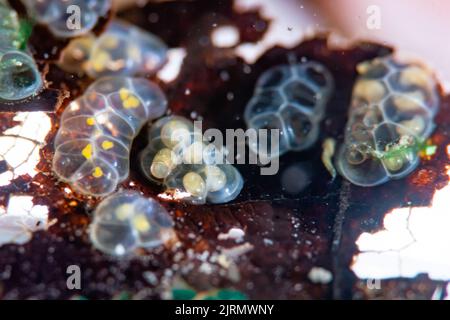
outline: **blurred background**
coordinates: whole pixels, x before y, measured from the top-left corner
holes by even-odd
[[[253,60],[269,47],[275,44],[281,44],[285,46],[293,46],[318,31],[331,31],[331,42],[336,45],[345,45],[357,40],[370,40],[394,46],[399,55],[423,59],[436,70],[445,87],[449,89],[450,77],[450,43],[447,39],[450,22],[448,15],[450,7],[450,2],[446,0],[398,0],[394,1],[386,0],[340,0],[336,1],[320,0],[235,0],[235,6],[241,10],[248,10],[260,7],[264,16],[269,18],[273,21],[269,31],[261,42],[255,45],[244,46],[248,59]],[[137,5],[144,5],[148,0],[115,0],[115,4],[118,10]]]

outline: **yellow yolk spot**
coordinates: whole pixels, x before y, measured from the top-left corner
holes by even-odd
[[[119,91],[119,95],[123,103],[123,107],[126,109],[134,108],[138,107],[140,103],[137,97],[132,94],[131,93],[128,89],[124,88],[121,88]]]
[[[118,45],[118,41],[117,37],[111,36],[106,35],[103,39],[103,44],[105,48],[112,49],[117,47]]]
[[[95,123],[95,119],[92,117],[90,117],[86,119],[86,124],[90,126],[93,126]]]
[[[96,168],[95,166],[94,172],[93,170],[92,176],[96,178],[99,178],[103,176],[103,172],[101,168],[97,166]]]
[[[132,46],[128,48],[128,53],[131,59],[135,61],[140,61],[141,59],[141,52],[138,47],[134,46]]]
[[[126,100],[129,96],[130,95],[130,91],[129,90],[125,88],[121,88],[119,91],[119,94],[122,101]]]
[[[145,215],[141,214],[138,215],[137,215],[132,219],[132,223],[135,228],[138,232],[146,232],[151,229],[150,228],[151,226]]]
[[[90,159],[92,156],[92,146],[91,144],[87,144],[85,148],[83,149],[81,153],[82,153],[82,154],[86,159]]]
[[[134,210],[134,206],[132,204],[126,203],[127,204],[123,204],[116,209],[115,212],[116,216],[119,220],[123,221],[129,218],[131,214],[132,214]]]
[[[100,51],[95,57],[95,58],[92,63],[92,67],[93,67],[95,71],[99,72],[104,70],[106,65],[109,60],[111,60],[111,56],[106,52],[104,51]]]
[[[134,95],[130,95],[124,102],[123,100],[123,104],[124,108],[128,109],[131,108],[135,108],[139,106],[139,101]]]
[[[102,147],[104,150],[108,150],[114,147],[114,143],[110,141],[106,140],[102,142]]]
[[[194,172],[190,172],[183,176],[182,182],[186,192],[190,193],[192,196],[197,197],[202,196],[204,195],[206,191],[206,187],[205,182],[200,175]]]

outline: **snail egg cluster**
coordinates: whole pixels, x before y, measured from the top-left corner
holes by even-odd
[[[0,23],[1,27],[0,34],[0,100],[12,101],[24,99],[37,93],[41,89],[43,84],[41,76],[34,60],[24,45],[24,41],[21,34],[19,20],[16,12],[10,8],[6,0],[0,0]]]
[[[84,194],[95,196],[102,196],[114,192],[117,185],[128,177],[129,171],[129,155],[132,141],[146,122],[162,116],[166,109],[167,101],[164,94],[158,86],[143,78],[119,77],[104,77],[96,81],[85,91],[84,95],[73,101],[63,112],[60,126],[54,142],[55,152],[53,163],[53,170],[60,180],[68,183],[77,191]]]
[[[300,151],[306,149],[316,142],[320,131],[320,122],[324,115],[326,106],[334,87],[332,75],[324,66],[316,62],[308,62],[299,64],[276,66],[264,72],[258,80],[253,97],[246,106],[244,118],[248,127],[256,129],[279,129],[280,135],[278,148],[273,148],[267,156],[271,158],[279,156],[290,150]],[[258,154],[258,146],[250,143],[249,148]]]
[[[72,40],[68,47],[63,52],[61,66],[66,70],[72,72],[76,72],[82,69],[92,78],[97,78],[110,75],[124,75],[128,76],[139,75],[150,75],[156,72],[166,62],[167,50],[167,46],[157,37],[153,35],[127,23],[115,20],[108,27],[98,38],[94,34]]]
[[[186,118],[175,116],[170,116],[161,119],[151,126],[149,133],[149,144],[141,153],[140,157],[141,167],[145,175],[152,181],[163,184],[168,192],[174,192],[180,195],[179,199],[195,204],[212,203],[223,203],[231,201],[237,197],[243,186],[243,180],[238,170],[233,166],[226,162],[223,149],[203,141],[202,134],[195,132],[193,123]]]
[[[29,14],[35,18],[39,23],[46,24],[51,32],[58,37],[66,38],[79,36],[85,34],[94,28],[100,16],[104,16],[109,11],[111,4],[111,0],[23,0]],[[74,20],[70,19],[71,14],[74,14]],[[79,25],[74,24],[79,18]],[[69,21],[75,25],[69,25]]]
[[[437,112],[439,104],[439,95],[436,81],[431,72],[421,65],[412,63],[404,64],[398,63],[390,56],[361,63],[357,68],[359,76],[354,86],[348,120],[345,132],[345,140],[337,155],[337,167],[341,174],[354,184],[362,186],[372,186],[381,184],[391,179],[397,179],[405,176],[415,169],[419,162],[418,149],[423,142],[430,136],[434,128],[433,118]]]
[[[149,248],[156,247],[161,245],[171,238],[173,222],[166,209],[153,199],[141,196],[138,192],[130,191],[123,191],[114,194],[104,199],[94,211],[93,221],[90,226],[90,237],[93,244],[96,248],[108,254],[119,256],[132,252],[135,248]]]

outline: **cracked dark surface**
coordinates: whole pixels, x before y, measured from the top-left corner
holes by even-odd
[[[49,206],[49,219],[57,219],[57,223],[45,231],[35,232],[31,241],[23,245],[5,245],[0,248],[0,298],[68,299],[77,294],[93,299],[114,297],[118,292],[128,291],[134,299],[160,299],[175,277],[180,277],[197,290],[227,287],[238,289],[253,299],[355,299],[429,298],[438,283],[423,276],[416,279],[382,280],[382,290],[368,290],[363,280],[358,280],[349,268],[356,249],[355,240],[362,232],[380,229],[385,212],[395,207],[428,204],[436,188],[443,187],[448,181],[444,166],[447,160],[445,147],[439,148],[432,160],[423,161],[417,170],[407,178],[372,188],[355,187],[338,177],[333,181],[320,161],[322,140],[332,136],[341,141],[357,62],[391,53],[392,49],[373,43],[360,43],[349,49],[332,49],[327,46],[326,34],[307,40],[290,50],[279,47],[271,48],[254,65],[248,65],[229,49],[214,48],[209,42],[199,41],[209,35],[213,24],[231,23],[239,28],[242,41],[253,42],[261,39],[269,23],[254,12],[240,14],[233,11],[231,1],[174,2],[147,5],[142,8],[132,8],[119,14],[122,18],[158,35],[172,47],[186,47],[187,53],[180,74],[173,83],[161,84],[169,99],[169,107],[173,113],[188,116],[194,111],[203,117],[205,127],[228,128],[244,128],[242,114],[258,76],[269,67],[288,62],[288,54],[319,61],[329,68],[336,80],[336,91],[327,107],[319,142],[308,151],[285,154],[280,161],[280,173],[275,176],[261,176],[257,166],[238,165],[246,183],[241,195],[230,204],[195,206],[171,202],[163,203],[175,220],[175,230],[180,243],[152,250],[142,250],[129,259],[115,260],[93,249],[86,233],[92,211],[99,200],[63,191],[66,185],[57,181],[51,172],[52,141],[58,126],[58,118],[65,105],[82,92],[90,80],[63,73],[56,65],[50,63],[46,79],[52,83],[52,88],[72,94],[59,107],[48,109],[50,104],[41,107],[33,105],[24,110],[48,110],[54,125],[47,138],[48,143],[41,151],[40,173],[33,178],[26,176],[18,177],[8,186],[0,187],[0,201],[6,205],[10,193],[34,195],[34,203]],[[120,187],[140,190],[149,196],[156,196],[161,190],[144,179],[138,170],[137,153],[146,145],[145,133],[141,133],[133,144],[130,177]],[[298,163],[308,169],[310,183],[302,192],[292,195],[282,189],[280,177],[285,169]],[[438,146],[445,146],[450,142],[450,133],[445,127],[450,123],[449,101],[446,97],[437,118],[438,126],[432,138]],[[215,259],[228,249],[247,244],[248,251],[232,262],[241,275],[238,282]],[[66,267],[72,264],[80,265],[82,272],[82,290],[71,291],[66,289]],[[313,283],[307,278],[311,268],[319,266],[333,272],[334,281],[328,284]],[[238,244],[231,240],[218,240],[218,234],[227,232],[233,226],[245,231],[243,241]],[[0,114],[2,129],[12,126],[12,114]],[[152,12],[160,16],[157,24],[148,23],[146,19]],[[157,278],[156,283],[150,283],[144,275],[149,272]],[[212,272],[204,272],[201,266],[207,261]],[[37,48],[36,56],[41,57],[46,47]],[[226,99],[229,91],[235,96],[232,100]],[[221,76],[225,71],[229,75],[226,82]]]

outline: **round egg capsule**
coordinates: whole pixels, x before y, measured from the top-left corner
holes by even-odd
[[[419,142],[415,136],[410,131],[403,134],[398,134],[398,125],[390,124],[384,124],[375,130],[375,138],[377,142],[377,149],[381,155],[382,162],[390,178],[403,177],[413,171],[419,162],[418,149]],[[387,144],[386,141],[390,141]]]
[[[353,165],[357,165],[363,163],[364,161],[368,159],[369,155],[366,151],[364,147],[365,146],[361,144],[359,145],[353,145],[351,146],[346,154],[346,159],[349,163]]]
[[[189,193],[194,197],[202,197],[206,194],[207,190],[206,183],[204,179],[198,173],[191,171],[190,171],[185,174],[184,175],[182,179],[183,186],[185,191]]]
[[[174,116],[169,116],[160,119],[150,126],[148,136],[149,143],[139,156],[142,170],[146,177],[154,182],[161,183],[164,178],[169,174],[171,170],[181,163],[202,162],[202,148],[197,143],[193,132],[194,130],[193,123],[182,117]],[[161,161],[161,153],[163,153],[165,160]],[[192,147],[192,141],[194,144]]]
[[[206,203],[206,198],[208,191],[207,189],[206,178],[202,171],[203,165],[198,165],[180,164],[174,168],[168,176],[162,182],[166,192],[170,194],[178,194],[177,199],[186,202],[194,204],[202,204]]]
[[[21,100],[29,97],[39,92],[43,85],[42,77],[34,60],[26,48],[26,42],[21,33],[19,19],[16,12],[8,5],[7,1],[0,0],[0,19],[1,23],[0,40],[0,99],[10,101]]]
[[[209,165],[205,167],[205,172],[207,179],[207,188],[209,192],[216,192],[224,188],[227,182],[227,178],[225,174],[218,166],[213,165]]]
[[[237,169],[233,166],[229,164],[219,164],[215,166],[207,166],[204,168],[207,179],[207,185],[209,191],[207,195],[207,201],[211,203],[226,203],[235,199],[240,193],[243,187],[243,179],[241,175]]]
[[[360,75],[356,81],[352,97],[344,143],[339,149],[336,159],[336,164],[340,174],[353,183],[360,186],[373,186],[381,184],[393,179],[402,178],[411,173],[417,166],[419,162],[418,152],[421,144],[428,138],[434,128],[433,118],[438,107],[439,102],[438,85],[431,72],[419,64],[402,64],[395,62],[393,58],[389,57],[379,58],[360,64],[357,69]]]
[[[191,140],[191,128],[184,122],[180,121],[177,119],[172,119],[167,122],[161,129],[161,139],[164,144],[169,148],[173,148],[177,145],[181,145],[184,146],[190,144]]]
[[[161,139],[154,139],[148,142],[150,143],[139,153],[139,159],[141,170],[147,178],[159,184],[163,181],[163,180],[173,168],[177,165],[178,161],[177,155],[170,149],[165,147],[165,146],[161,141]],[[161,155],[155,159],[156,155],[161,151]],[[168,155],[168,151],[162,151],[165,150],[170,150],[170,156]],[[175,166],[172,167],[172,161]],[[166,170],[169,170],[166,174]],[[158,158],[162,156],[162,158]]]
[[[20,100],[31,96],[36,93],[41,89],[43,84],[41,75],[34,61],[30,55],[23,52],[13,50],[2,53],[0,48],[0,98],[4,100]]]
[[[164,243],[172,232],[173,222],[165,209],[154,199],[142,197],[138,192],[132,191],[123,191],[114,194],[104,199],[95,210],[89,232],[90,238],[94,246],[101,251],[108,254],[118,256],[122,256],[130,253],[137,248],[150,248],[158,246]]]
[[[171,148],[172,144],[169,140],[165,141],[171,146],[167,146],[162,140],[163,133],[162,132],[163,127],[170,122],[172,123],[163,131],[165,131],[164,135],[165,139],[169,139],[173,131],[172,130],[173,127],[184,129],[188,129],[189,132],[192,133],[194,132],[194,127],[192,121],[180,116],[167,116],[159,119],[155,122],[149,127],[148,136],[149,141],[156,139],[160,139],[164,146]]]
[[[402,156],[392,156],[390,157],[386,157],[386,158],[382,160],[384,165],[389,171],[396,172],[400,170],[404,165],[404,160]]]
[[[340,146],[336,155],[336,167],[338,172],[349,181],[356,185],[369,187],[370,186],[374,186],[386,182],[389,178],[383,165],[379,159],[371,157],[349,148],[346,144]]]
[[[153,176],[158,179],[164,179],[176,165],[176,158],[172,150],[164,148],[157,152],[153,160],[150,167],[150,171]]]
[[[243,179],[238,170],[233,166],[229,164],[217,164],[215,165],[180,165],[176,167],[164,181],[164,185],[167,191],[176,191],[182,195],[181,200],[194,204],[215,203],[226,203],[235,199],[241,191],[243,186]]]
[[[162,185],[168,193],[174,195],[173,199],[189,202],[193,204],[216,203],[223,203],[231,201],[237,197],[243,186],[243,180],[241,175],[232,165],[227,163],[225,158],[226,152],[223,147],[218,147],[213,143],[206,143],[201,133],[196,134],[192,122],[184,118],[176,116],[169,116],[156,121],[149,129],[149,143],[140,155],[141,169],[147,178]]]

